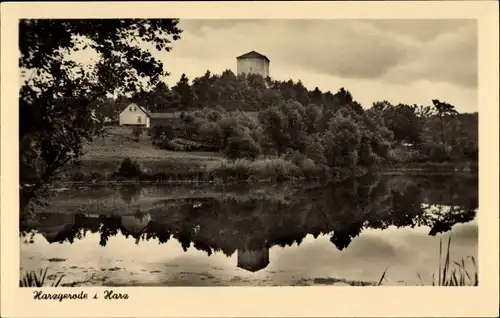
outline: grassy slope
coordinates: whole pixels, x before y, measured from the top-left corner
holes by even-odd
[[[104,160],[109,160],[120,159],[128,156],[140,160],[163,160],[166,158],[181,158],[190,160],[194,159],[199,160],[216,160],[221,157],[219,153],[199,152],[175,152],[154,148],[149,137],[146,132],[141,135],[139,141],[135,141],[132,136],[132,127],[110,127],[106,136],[95,141],[91,144],[85,147],[87,153],[83,156],[82,160],[93,160],[97,159]]]
[[[150,138],[145,131],[140,137],[139,141],[135,141],[132,136],[132,127],[110,127],[105,137],[97,139],[92,143],[85,146],[85,154],[81,159],[82,164],[79,166],[72,166],[65,170],[65,173],[72,173],[78,170],[87,173],[97,172],[102,174],[107,173],[111,173],[116,170],[121,160],[127,156],[138,161],[142,167],[154,173],[163,172],[180,171],[178,170],[196,171],[203,170],[207,163],[221,159],[222,157],[219,153],[201,152],[176,152],[153,148]]]

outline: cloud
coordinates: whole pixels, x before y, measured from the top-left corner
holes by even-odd
[[[271,68],[296,67],[320,74],[353,79],[379,79],[391,82],[406,83],[423,80],[438,82],[446,82],[466,87],[475,87],[477,83],[477,27],[475,21],[465,20],[340,20],[181,20],[181,26],[186,31],[173,52],[179,56],[202,59],[223,58],[231,58],[251,50],[257,50],[271,58]]]
[[[452,31],[439,34],[431,40],[420,44],[409,56],[409,59],[405,62],[392,69],[386,77],[387,79],[398,82],[402,81],[408,82],[418,78],[438,82],[446,82],[459,85],[465,87],[477,87],[478,66],[477,45],[477,29],[469,24]]]
[[[164,80],[172,87],[184,72],[190,79],[203,75],[206,70],[219,74],[228,68],[236,72],[236,57],[253,49],[271,58],[270,74],[273,79],[301,81],[310,89],[318,87],[323,91],[335,92],[341,87],[348,89],[363,106],[368,107],[375,101],[386,100],[395,103],[430,105],[432,99],[436,98],[454,104],[459,112],[477,112],[477,23],[473,20],[289,20],[181,20],[180,27],[184,30],[181,40],[175,41],[171,52],[158,52],[151,46],[146,46],[164,65],[165,69],[172,74]],[[88,61],[90,56],[80,58]]]

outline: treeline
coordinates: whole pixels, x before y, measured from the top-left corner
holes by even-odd
[[[100,234],[100,245],[105,246],[109,238],[121,233],[126,236],[133,235],[138,244],[141,240],[158,239],[161,244],[172,238],[177,239],[186,251],[190,246],[208,253],[223,251],[228,257],[237,250],[246,248],[250,242],[258,243],[255,249],[279,245],[283,247],[301,243],[309,233],[316,237],[322,234],[331,235],[331,242],[340,250],[344,249],[367,228],[385,229],[391,226],[400,227],[429,227],[429,235],[450,231],[455,224],[468,222],[475,218],[477,205],[477,178],[464,178],[459,181],[449,178],[421,179],[391,178],[387,179],[351,179],[329,187],[307,189],[301,188],[289,189],[282,199],[270,194],[264,197],[257,196],[247,193],[244,197],[231,194],[214,197],[199,197],[185,200],[175,199],[158,201],[150,208],[133,207],[138,218],[149,214],[151,221],[141,232],[131,233],[123,227],[119,215],[110,212],[97,218],[87,218],[77,214],[73,224],[60,233],[56,241],[73,243],[75,239],[81,239],[87,231]],[[34,229],[53,228],[57,225],[68,224],[68,214],[41,214],[34,228],[28,224],[22,224],[20,234],[25,237]],[[139,196],[140,187],[133,186],[119,189],[120,195],[127,205]],[[429,204],[435,205],[438,210],[428,211]],[[194,202],[202,203],[193,208]],[[88,210],[95,208],[89,204]]]
[[[220,74],[213,74],[208,70],[204,75],[193,79],[191,85],[188,77],[184,73],[174,87],[169,88],[165,83],[161,82],[152,90],[138,92],[130,97],[120,96],[116,99],[108,99],[96,105],[99,115],[111,119],[115,118],[129,102],[138,103],[152,112],[163,112],[192,111],[206,107],[213,109],[220,107],[228,111],[238,110],[243,111],[258,111],[277,104],[283,101],[294,100],[305,106],[312,104],[322,107],[335,108],[349,100],[352,102],[352,96],[345,90],[345,95],[328,92],[322,92],[319,88],[309,91],[300,81],[296,82],[292,80],[284,81],[278,81],[255,74],[243,75],[235,75],[231,70],[227,70]],[[362,107],[357,102],[357,107]]]
[[[383,117],[385,126],[393,133],[393,143],[398,160],[406,162],[426,162],[468,161],[477,162],[478,158],[478,113],[458,113],[453,105],[434,99],[431,106],[411,105],[401,104],[393,105],[386,101],[374,103],[371,109],[379,113]],[[400,145],[410,146],[402,151]]]
[[[153,128],[152,135],[154,144],[166,149],[185,151],[221,151],[229,159],[241,158],[254,160],[263,155],[284,157],[298,166],[313,169],[340,171],[366,171],[387,164],[405,164],[429,162],[476,162],[478,154],[478,114],[459,114],[453,105],[433,99],[431,105],[392,104],[386,101],[378,101],[366,109],[356,101],[348,90],[341,88],[335,93],[323,92],[318,88],[309,91],[300,81],[278,81],[256,75],[236,75],[228,69],[218,76],[207,71],[203,76],[195,78],[190,85],[187,75],[183,74],[177,84],[171,88],[161,83],[149,92],[143,91],[128,99],[119,97],[114,103],[121,106],[114,111],[120,112],[126,103],[135,102],[153,112],[180,112],[180,118]],[[110,100],[105,107],[112,109]]]

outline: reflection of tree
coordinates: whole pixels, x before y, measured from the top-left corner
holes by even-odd
[[[211,198],[199,198],[195,200],[178,200],[162,201],[147,212],[152,217],[148,225],[135,236],[137,241],[155,239],[164,244],[172,237],[180,243],[184,251],[188,250],[191,246],[210,255],[219,251],[229,256],[242,249],[258,250],[275,246],[290,246],[295,243],[300,244],[307,235],[312,234],[315,238],[321,234],[330,234],[330,240],[340,250],[344,249],[366,228],[384,229],[390,226],[404,227],[429,226],[431,235],[450,230],[454,224],[474,219],[477,206],[477,179],[454,180],[447,178],[428,179],[398,177],[387,179],[353,179],[326,188],[291,191],[286,200],[262,199],[251,198],[246,199],[227,197],[223,199]],[[76,239],[82,238],[86,231],[100,232],[100,246],[105,246],[109,238],[121,232],[125,237],[130,234],[122,227],[121,218],[101,215],[98,219],[77,214],[74,224],[65,227],[63,231],[56,236],[55,241],[72,243]],[[64,220],[56,218],[53,223],[64,224]],[[121,193],[138,193],[129,189]],[[27,229],[23,228],[21,232],[27,235]]]
[[[139,196],[141,191],[141,187],[137,185],[124,185],[119,188],[119,192],[120,196],[125,203],[129,204],[137,200]]]
[[[120,227],[120,222],[118,218],[110,217],[104,217],[104,216],[100,218],[101,222],[100,233],[100,240],[99,244],[102,246],[106,246],[107,243],[110,236],[116,236]]]
[[[339,229],[335,229],[331,236],[330,240],[339,250],[343,250],[345,248],[349,246],[353,238],[358,237],[361,232],[362,228],[362,224],[358,222],[359,223],[351,223],[348,227]]]

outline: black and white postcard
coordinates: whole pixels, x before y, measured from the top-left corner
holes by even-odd
[[[2,165],[2,314],[8,317],[277,316],[485,316],[498,314],[498,2],[437,2],[216,2],[2,3]]]

